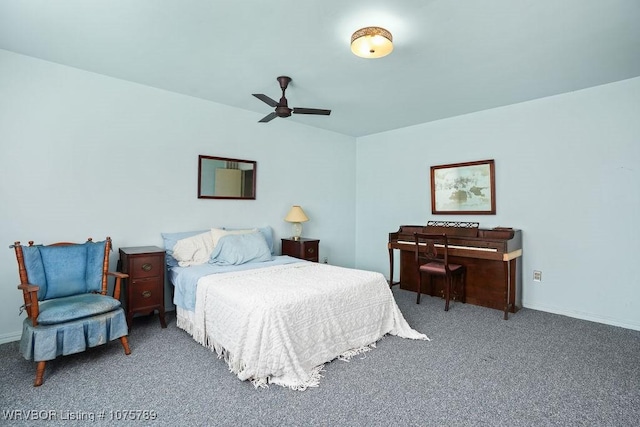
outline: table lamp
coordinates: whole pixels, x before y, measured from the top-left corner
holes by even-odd
[[[302,233],[302,222],[308,221],[309,219],[304,212],[300,206],[294,205],[290,210],[284,220],[288,222],[292,223],[293,237],[294,240],[298,241]]]

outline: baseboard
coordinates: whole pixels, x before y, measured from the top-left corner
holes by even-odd
[[[533,305],[523,303],[523,307],[535,310],[542,311],[574,318],[620,327],[628,329],[640,331],[640,324],[638,323],[621,321],[613,318],[603,316],[595,315],[591,313],[569,310],[564,310],[554,307],[532,304]]]
[[[18,331],[14,332],[0,335],[0,344],[3,344],[16,341],[19,341],[21,337],[21,331]]]

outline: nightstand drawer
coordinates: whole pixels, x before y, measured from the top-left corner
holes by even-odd
[[[304,259],[309,261],[318,262],[318,246],[316,245],[306,245],[304,251]]]
[[[315,239],[300,238],[299,240],[287,239],[282,239],[282,254],[314,262],[319,262],[319,240]]]
[[[163,284],[158,277],[153,278],[131,280],[131,289],[129,295],[131,299],[128,303],[137,309],[142,309],[146,307],[157,306],[163,304]]]
[[[162,253],[162,256],[141,256],[132,258],[131,263],[132,269],[128,273],[131,277],[136,278],[155,277],[161,275],[162,273],[164,257]]]

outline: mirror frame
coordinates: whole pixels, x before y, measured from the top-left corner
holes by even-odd
[[[256,198],[257,165],[257,161],[219,157],[213,156],[199,155],[198,160],[198,199],[223,199],[246,200],[255,200]],[[201,186],[203,167],[203,160],[213,160],[243,163],[252,165],[253,174],[252,193],[250,196],[228,196],[202,195],[202,186]]]

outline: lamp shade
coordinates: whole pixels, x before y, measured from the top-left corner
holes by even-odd
[[[393,51],[393,37],[389,31],[380,27],[365,27],[354,32],[351,38],[351,49],[354,54],[363,58],[377,58],[384,57]]]
[[[288,222],[299,223],[308,221],[309,219],[304,212],[300,206],[296,205],[292,206],[292,207],[287,215],[284,220]]]

